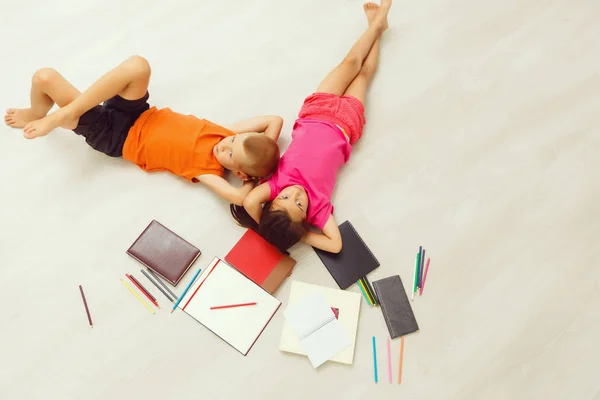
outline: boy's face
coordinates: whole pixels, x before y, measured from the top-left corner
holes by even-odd
[[[249,179],[248,175],[241,171],[241,166],[246,159],[243,143],[249,137],[257,133],[242,133],[227,137],[220,141],[213,149],[213,154],[221,165],[225,168],[233,172],[237,176],[244,180]]]

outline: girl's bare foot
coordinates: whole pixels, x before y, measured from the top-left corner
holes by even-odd
[[[60,127],[71,130],[76,128],[78,123],[78,118],[73,118],[65,108],[62,108],[40,119],[32,121],[26,124],[24,128],[24,136],[29,139],[31,139],[44,136],[56,128]]]
[[[11,108],[7,109],[4,118],[5,124],[13,128],[22,128],[26,126],[30,122],[37,119],[44,117],[44,115],[40,115],[33,112],[32,108],[22,109],[17,109]]]
[[[391,1],[382,0],[382,7],[375,3],[371,2],[365,3],[363,6],[368,22],[369,26],[374,25],[381,25],[381,32],[387,30],[388,26],[387,18],[387,14],[391,5]],[[383,7],[383,3],[387,3],[384,9]]]
[[[374,22],[375,24],[380,18],[383,20],[382,23],[382,31],[385,31],[388,27],[388,25],[387,16],[392,5],[392,0],[381,0],[381,5],[378,11],[377,17]]]
[[[370,25],[372,24],[376,17],[380,7],[378,4],[372,2],[368,2],[363,5],[364,10],[369,24]]]

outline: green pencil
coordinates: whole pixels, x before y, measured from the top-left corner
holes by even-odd
[[[372,305],[369,297],[365,291],[362,285],[362,282],[359,280],[358,282],[357,280],[357,284],[362,293],[366,300],[369,306],[371,306]]]
[[[417,283],[416,279],[417,277],[418,259],[418,254],[419,256],[418,252],[415,259],[415,265],[413,279],[413,290],[411,298],[411,300],[414,300],[414,294],[416,291]]]

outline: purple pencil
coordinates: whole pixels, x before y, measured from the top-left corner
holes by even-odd
[[[93,329],[93,325],[91,317],[87,303],[84,292],[81,284],[79,287],[82,298],[86,312],[91,329],[92,327]]]

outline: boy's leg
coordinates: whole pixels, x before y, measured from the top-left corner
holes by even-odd
[[[76,88],[54,69],[50,68],[42,68],[34,73],[30,92],[30,108],[20,109],[11,108],[7,110],[4,119],[7,125],[14,128],[22,128],[31,121],[44,117],[56,102],[59,107],[63,107],[70,103],[81,94]]]
[[[387,15],[391,6],[391,0],[381,0],[381,5],[377,10],[376,14],[368,29],[358,40],[353,46],[345,58],[335,69],[330,72],[317,88],[317,92],[330,93],[341,96],[360,71],[363,63],[375,41],[379,38],[381,34],[387,27]],[[365,13],[367,10],[367,5],[365,5]]]
[[[129,100],[135,100],[143,97],[147,92],[151,71],[148,62],[140,56],[133,56],[126,60],[114,69],[104,75],[73,101],[66,106],[52,113],[41,119],[29,122],[24,129],[25,137],[33,138],[45,135],[55,128],[60,127],[73,130],[77,125],[80,116],[97,105],[117,95]]]

